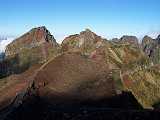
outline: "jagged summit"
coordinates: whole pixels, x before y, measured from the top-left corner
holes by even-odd
[[[30,30],[30,32],[39,31],[46,33],[44,35],[46,36],[44,36],[46,41],[49,42],[49,40],[54,41],[52,42],[56,42],[56,41],[53,35],[52,36],[48,29],[44,26],[39,26],[41,27],[32,28],[34,29]]]
[[[13,73],[20,73],[24,71],[30,67],[36,64],[41,64],[45,62],[51,57],[52,57],[57,54],[57,53],[59,46],[58,44],[51,33],[49,32],[45,26],[41,26],[43,27],[39,27],[31,29],[31,30],[20,37],[16,39],[8,45],[7,46],[5,52],[6,64],[4,69],[4,65],[0,66],[0,70],[1,68],[4,74],[4,71],[6,74],[4,75],[9,75]],[[14,63],[11,62],[14,61]]]
[[[87,53],[91,50],[89,49],[96,48],[97,48],[103,45],[104,39],[103,39],[99,36],[97,35],[89,29],[85,29],[87,30],[80,32],[80,34],[78,34],[72,35],[64,39],[62,43],[62,47],[63,51],[73,50],[84,51],[82,52]]]
[[[56,46],[58,45],[55,39],[51,33],[47,30],[45,26],[41,26],[43,27],[39,27],[31,29],[30,31],[20,37],[16,39],[8,45],[7,44],[6,51],[6,56],[8,56],[13,55],[18,53],[23,49],[33,48],[39,46],[41,46],[43,44],[47,44],[51,46]]]
[[[80,32],[80,35],[85,35],[83,34],[90,35],[97,36],[96,33],[95,33],[91,30],[88,28],[87,27],[84,31]]]

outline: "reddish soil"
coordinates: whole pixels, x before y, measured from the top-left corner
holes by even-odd
[[[43,68],[39,71],[35,78],[35,84],[39,91],[40,96],[44,97],[42,96],[48,97],[53,101],[51,97],[55,96],[60,98],[64,96],[68,97],[70,99],[82,100],[89,99],[100,99],[104,97],[110,97],[115,95],[115,90],[113,80],[110,78],[108,78],[108,69],[106,65],[104,64],[100,64],[77,53],[66,53],[56,58],[52,61],[50,62]],[[60,101],[62,100],[57,100]]]
[[[3,80],[7,81],[6,82],[0,89],[0,109],[2,109],[11,103],[15,98],[18,94],[24,91],[26,91],[26,90],[31,83],[33,79],[34,75],[36,71],[40,66],[39,65],[35,65],[25,72],[19,75],[12,75],[9,77]]]

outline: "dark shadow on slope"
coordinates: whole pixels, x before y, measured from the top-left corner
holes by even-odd
[[[160,115],[158,111],[146,110],[142,109],[142,108],[135,100],[135,99],[131,93],[126,93],[126,92],[121,95],[109,99],[105,99],[97,101],[89,101],[81,102],[80,104],[74,103],[76,104],[66,103],[60,105],[60,107],[57,103],[57,105],[50,104],[46,99],[42,99],[38,96],[34,95],[29,96],[24,100],[23,101],[21,105],[16,108],[14,107],[12,111],[11,110],[9,114],[7,114],[5,118],[1,119],[2,120],[72,120],[86,120],[90,119],[95,120],[100,120],[104,119],[111,120],[148,120],[153,119],[151,120],[156,120],[160,119]],[[3,113],[5,112],[1,111],[0,116],[1,117]],[[66,99],[65,97],[64,100]],[[12,107],[14,106],[9,106]]]
[[[158,102],[154,104],[153,107],[154,108],[157,110],[160,110],[160,102]]]
[[[45,95],[42,99],[41,97],[41,101],[45,102],[45,104],[50,104],[50,106],[55,106],[54,108],[62,109],[66,109],[67,108],[68,110],[74,108],[72,109],[87,108],[99,108],[103,109],[108,108],[121,109],[125,109],[125,110],[129,109],[133,109],[142,110],[143,108],[138,102],[132,94],[131,92],[122,92],[122,94],[118,95],[113,96],[115,97],[108,98],[108,97],[106,98],[94,100],[90,99],[84,100],[79,100],[79,98],[76,99],[76,97],[70,96],[55,96],[45,97]]]

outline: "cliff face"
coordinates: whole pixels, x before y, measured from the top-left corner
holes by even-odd
[[[154,56],[153,50],[154,52],[154,48],[156,45],[156,41],[151,38],[152,37],[146,36],[145,36],[142,41],[142,48],[146,55],[150,57],[150,58]]]
[[[147,36],[144,37],[142,41],[142,46],[143,50],[153,63],[154,64],[159,64],[160,62],[160,47],[159,49],[160,45],[160,41],[159,43],[160,39],[160,35],[155,39],[153,39]]]

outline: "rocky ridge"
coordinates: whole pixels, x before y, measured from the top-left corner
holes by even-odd
[[[87,29],[79,34],[72,35],[64,39],[61,46],[57,44],[54,38],[45,27],[39,27],[33,29],[28,33],[17,39],[7,46],[6,51],[7,59],[0,64],[1,71],[2,69],[1,65],[8,69],[3,69],[3,72],[8,72],[8,70],[15,71],[14,68],[28,66],[23,69],[19,69],[20,73],[16,75],[12,75],[1,79],[0,84],[1,97],[0,102],[1,108],[4,108],[10,105],[15,109],[15,105],[19,107],[24,104],[34,96],[35,97],[52,106],[56,107],[73,106],[71,105],[85,106],[89,104],[88,101],[92,102],[95,106],[95,103],[102,106],[117,108],[122,108],[139,109],[139,105],[145,108],[154,108],[160,100],[159,89],[159,71],[160,67],[157,65],[153,65],[151,51],[152,49],[159,49],[154,45],[158,46],[159,36],[156,40],[152,40],[149,36],[145,36],[142,42],[142,50],[136,37],[132,36],[123,36],[119,41],[109,41],[100,37],[88,29]],[[133,99],[131,100],[126,99],[126,93],[124,96],[124,92],[132,95]],[[123,104],[116,103],[120,100],[125,100]],[[119,95],[123,96],[119,100]],[[107,101],[103,104],[102,100]],[[115,102],[111,103],[114,99]],[[12,88],[9,86],[15,86]],[[3,91],[6,91],[5,95]],[[10,67],[11,63],[13,66]],[[127,106],[125,106],[126,102]]]

